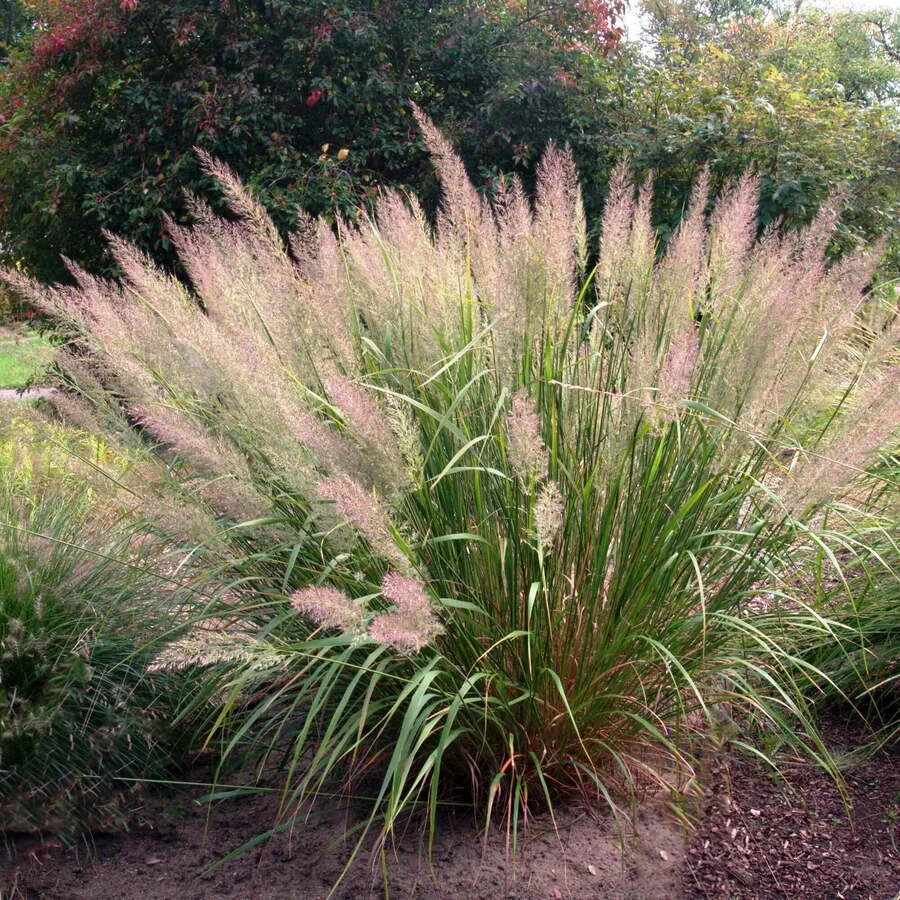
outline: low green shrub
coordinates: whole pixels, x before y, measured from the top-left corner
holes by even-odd
[[[604,217],[597,270],[585,271],[588,249],[576,174],[569,155],[550,147],[541,166],[534,206],[513,183],[489,205],[473,190],[456,155],[426,119],[420,119],[445,195],[435,228],[413,199],[385,191],[375,218],[339,230],[308,220],[286,248],[261,208],[226,169],[206,159],[232,205],[233,220],[224,222],[196,203],[194,229],[168,226],[189,282],[177,281],[123,242],[111,242],[125,278],[112,284],[75,271],[78,288],[46,288],[6,274],[35,305],[67,323],[133,421],[185,467],[193,493],[215,508],[247,550],[226,602],[155,660],[158,671],[202,666],[226,700],[226,755],[252,745],[265,755],[285,753],[285,814],[336,785],[369,785],[384,839],[403,814],[422,807],[433,829],[440,800],[461,792],[515,835],[531,810],[574,793],[619,807],[649,791],[692,791],[696,754],[717,735],[724,710],[833,770],[805,695],[809,683],[829,680],[795,655],[800,636],[832,626],[800,605],[797,586],[829,545],[820,514],[850,484],[896,425],[897,367],[884,362],[893,338],[888,328],[859,356],[855,310],[878,253],[871,249],[828,269],[822,256],[835,222],[829,208],[803,233],[756,236],[756,180],[747,176],[719,199],[708,225],[702,180],[680,230],[658,263],[649,214],[651,191],[618,170]],[[807,406],[836,393],[840,401],[823,417]],[[752,728],[734,743],[753,753]]]

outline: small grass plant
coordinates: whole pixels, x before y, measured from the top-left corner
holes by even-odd
[[[124,277],[113,283],[73,270],[78,286],[46,288],[7,272],[13,287],[76,334],[76,352],[58,363],[85,396],[110,398],[181,466],[193,495],[211,507],[246,550],[226,604],[198,611],[196,628],[157,657],[154,669],[202,668],[226,703],[216,723],[227,755],[252,747],[284,767],[284,817],[336,786],[368,785],[374,826],[385,841],[402,816],[419,809],[433,831],[442,799],[463,796],[515,839],[529,814],[574,794],[619,810],[649,792],[689,793],[698,753],[719,733],[723,710],[748,727],[733,742],[749,753],[784,743],[834,772],[805,695],[810,683],[832,683],[827,673],[798,656],[799,637],[831,630],[828,618],[805,605],[796,586],[824,554],[841,565],[821,518],[895,429],[898,369],[890,358],[896,326],[887,326],[859,352],[857,308],[879,250],[873,247],[828,268],[823,255],[836,222],[829,206],[805,232],[756,234],[756,179],[745,177],[709,206],[705,179],[700,179],[682,225],[659,260],[650,221],[651,184],[633,185],[624,166],[613,177],[594,268],[570,154],[550,147],[539,170],[533,205],[514,181],[488,202],[476,193],[452,149],[425,117],[419,116],[445,196],[434,223],[413,198],[384,191],[375,216],[352,228],[304,219],[287,245],[256,202],[223,165],[204,159],[232,206],[228,222],[193,201],[194,228],[167,223],[187,280],[161,272],[126,243],[110,239]],[[809,408],[824,396],[840,398],[827,415]]]
[[[143,779],[166,777],[186,762],[192,734],[171,724],[188,687],[181,672],[148,676],[147,667],[172,625],[173,613],[184,603],[182,590],[173,579],[162,576],[159,544],[135,529],[135,520],[125,518],[115,483],[97,473],[104,467],[111,473],[123,470],[125,459],[98,440],[47,421],[37,412],[11,404],[0,427],[0,819],[7,830],[49,830],[72,842],[86,831],[128,826],[129,799]]]
[[[828,672],[828,682],[819,681],[810,692],[817,705],[824,709],[838,707],[856,712],[866,727],[864,740],[854,753],[856,759],[885,746],[895,746],[900,738],[900,561],[896,529],[897,513],[895,496],[879,519],[867,518],[861,528],[858,508],[841,505],[832,513],[847,522],[840,530],[843,545],[852,549],[838,552],[846,561],[839,571],[826,559],[817,573],[815,608],[828,618],[829,631],[813,630],[799,643],[798,656],[814,671]]]

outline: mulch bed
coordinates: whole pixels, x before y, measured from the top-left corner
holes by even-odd
[[[782,765],[783,782],[758,763],[745,758],[720,758],[710,768],[702,820],[691,840],[682,873],[684,897],[741,900],[814,897],[823,900],[896,900],[900,895],[900,748],[894,747],[845,772],[850,812],[832,781],[824,773],[799,765]],[[825,734],[833,751],[851,750],[860,740],[847,723],[834,718],[826,724]]]

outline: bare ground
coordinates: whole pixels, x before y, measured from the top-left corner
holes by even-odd
[[[786,780],[774,779],[761,764],[725,754],[709,763],[703,807],[696,830],[687,836],[673,815],[660,804],[648,803],[639,812],[635,831],[622,841],[610,818],[570,807],[554,822],[537,817],[513,860],[502,831],[478,837],[469,818],[461,813],[442,822],[429,864],[418,826],[399,835],[386,863],[392,897],[436,898],[630,900],[709,898],[728,900],[817,897],[821,900],[895,900],[900,892],[900,751],[883,752],[847,773],[851,815],[830,779],[797,764],[781,767]],[[326,897],[348,855],[345,833],[359,818],[357,809],[328,808],[210,872],[210,866],[273,823],[278,797],[273,793],[220,802],[211,808],[197,803],[197,788],[144,797],[134,808],[135,827],[125,835],[93,835],[91,847],[67,852],[45,836],[7,834],[0,860],[0,897],[57,900],[204,900],[208,898],[247,898],[253,900]],[[364,850],[333,896],[347,900],[386,896],[378,859]],[[853,737],[840,722],[829,725],[829,740],[841,750]]]
[[[209,866],[271,824],[278,798],[271,795],[226,802],[208,814],[187,795],[149,799],[141,811],[144,823],[127,835],[95,836],[91,851],[65,852],[33,836],[12,838],[7,844],[5,875],[10,898],[56,898],[60,900],[203,900],[207,898],[253,898],[257,900],[325,897],[340,874],[350,845],[342,840],[355,819],[353,810],[328,809],[253,850],[209,873]],[[400,835],[388,858],[390,897],[441,898],[538,898],[601,897],[619,900],[680,896],[680,868],[685,852],[685,836],[662,807],[648,806],[638,816],[638,833],[627,839],[624,858],[621,839],[611,821],[568,809],[554,825],[547,817],[534,820],[514,862],[501,831],[484,839],[475,834],[471,819],[445,820],[429,863],[418,825]],[[346,900],[386,897],[378,856],[364,850],[333,896]]]

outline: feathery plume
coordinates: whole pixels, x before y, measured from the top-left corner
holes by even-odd
[[[657,400],[670,410],[679,401],[688,397],[699,354],[699,336],[693,322],[688,322],[674,338],[667,354],[659,375]]]
[[[431,614],[430,602],[422,584],[415,579],[395,572],[388,572],[384,577],[382,584],[382,592],[386,599],[395,604],[400,612],[412,616],[426,616]]]
[[[336,588],[327,586],[311,586],[295,591],[291,596],[291,605],[299,612],[307,616],[322,627],[340,630],[347,633],[357,633],[362,626],[364,611],[350,596]]]
[[[385,400],[387,407],[387,415],[394,435],[396,439],[397,448],[404,462],[412,485],[419,484],[424,476],[425,466],[425,461],[422,449],[421,434],[414,417],[408,408],[401,405],[397,398],[392,395],[388,395]]]
[[[186,459],[193,469],[211,480],[195,490],[210,508],[236,522],[262,518],[271,513],[271,507],[255,488],[251,472],[244,458],[230,446],[209,433],[202,425],[174,408],[157,405],[153,407],[137,406],[130,409],[134,419],[153,436]]]
[[[550,318],[548,323],[554,334],[566,320],[574,300],[574,277],[578,262],[575,255],[584,244],[586,228],[581,211],[581,193],[573,156],[570,148],[561,151],[550,141],[537,168],[534,226],[535,246],[540,248],[542,268],[547,279],[545,303],[546,307],[541,318]]]
[[[506,430],[508,441],[508,458],[512,469],[524,484],[543,475],[547,467],[547,453],[540,431],[540,420],[535,402],[524,389],[512,394],[510,411],[506,420]]]
[[[383,579],[382,590],[384,597],[396,605],[393,610],[375,617],[366,632],[372,640],[405,651],[417,652],[432,642],[443,630],[433,611],[430,601],[422,584],[416,579],[393,572],[388,572]]]
[[[367,631],[368,637],[378,643],[391,646],[400,651],[418,652],[433,641],[442,631],[440,625],[433,619],[422,622],[400,613],[385,613],[374,618]]]
[[[711,295],[719,305],[730,305],[745,273],[746,262],[757,234],[757,200],[760,183],[759,176],[748,173],[732,184],[719,196],[710,220],[709,245],[709,270],[713,288]]]
[[[412,104],[413,113],[421,131],[432,162],[439,176],[444,197],[439,216],[442,222],[442,231],[452,232],[463,246],[467,245],[480,230],[486,215],[485,205],[469,179],[462,161],[452,146],[419,107]]]
[[[656,256],[656,237],[652,222],[653,176],[648,174],[638,188],[637,200],[633,207],[628,244],[628,265],[625,271],[625,276],[634,282],[642,293],[651,277]]]
[[[797,467],[788,478],[784,498],[785,507],[795,514],[807,506],[818,504],[838,495],[851,482],[861,474],[873,452],[885,447],[900,425],[900,365],[895,364],[867,389],[834,441],[817,451],[817,457],[811,462]]]
[[[192,629],[187,635],[167,645],[148,667],[149,672],[179,671],[192,666],[203,667],[222,663],[229,664],[239,663],[254,671],[265,671],[281,668],[287,660],[283,654],[275,652],[271,646],[250,633],[222,630],[220,624],[210,622]]]
[[[535,534],[537,545],[543,549],[548,548],[553,542],[563,522],[564,510],[564,500],[558,485],[553,480],[541,487],[535,505],[534,519],[535,523]]]
[[[629,249],[628,244],[635,212],[634,186],[628,164],[623,160],[617,164],[611,175],[608,198],[604,208],[600,241],[600,251],[596,277],[597,292],[599,299],[604,300],[611,291],[612,286],[619,283]]]
[[[342,474],[321,481],[316,489],[322,499],[332,502],[340,513],[357,529],[370,544],[374,550],[392,561],[407,563],[392,537],[387,514],[374,494],[367,490],[357,480],[346,474]]]
[[[334,375],[324,380],[324,387],[332,402],[338,409],[352,430],[359,438],[380,451],[393,446],[395,439],[387,419],[375,399],[366,394],[360,387],[352,383],[342,375]]]
[[[658,290],[667,298],[669,308],[678,315],[695,316],[698,294],[703,294],[701,290],[701,280],[705,265],[705,253],[707,233],[704,219],[709,190],[709,170],[706,166],[694,184],[687,212],[670,243],[656,273]]]
[[[284,246],[276,227],[262,204],[254,198],[248,189],[226,164],[210,155],[207,151],[195,146],[194,151],[199,160],[203,172],[214,179],[222,189],[232,211],[243,219],[251,226],[254,233],[265,239],[269,250],[286,259]]]

